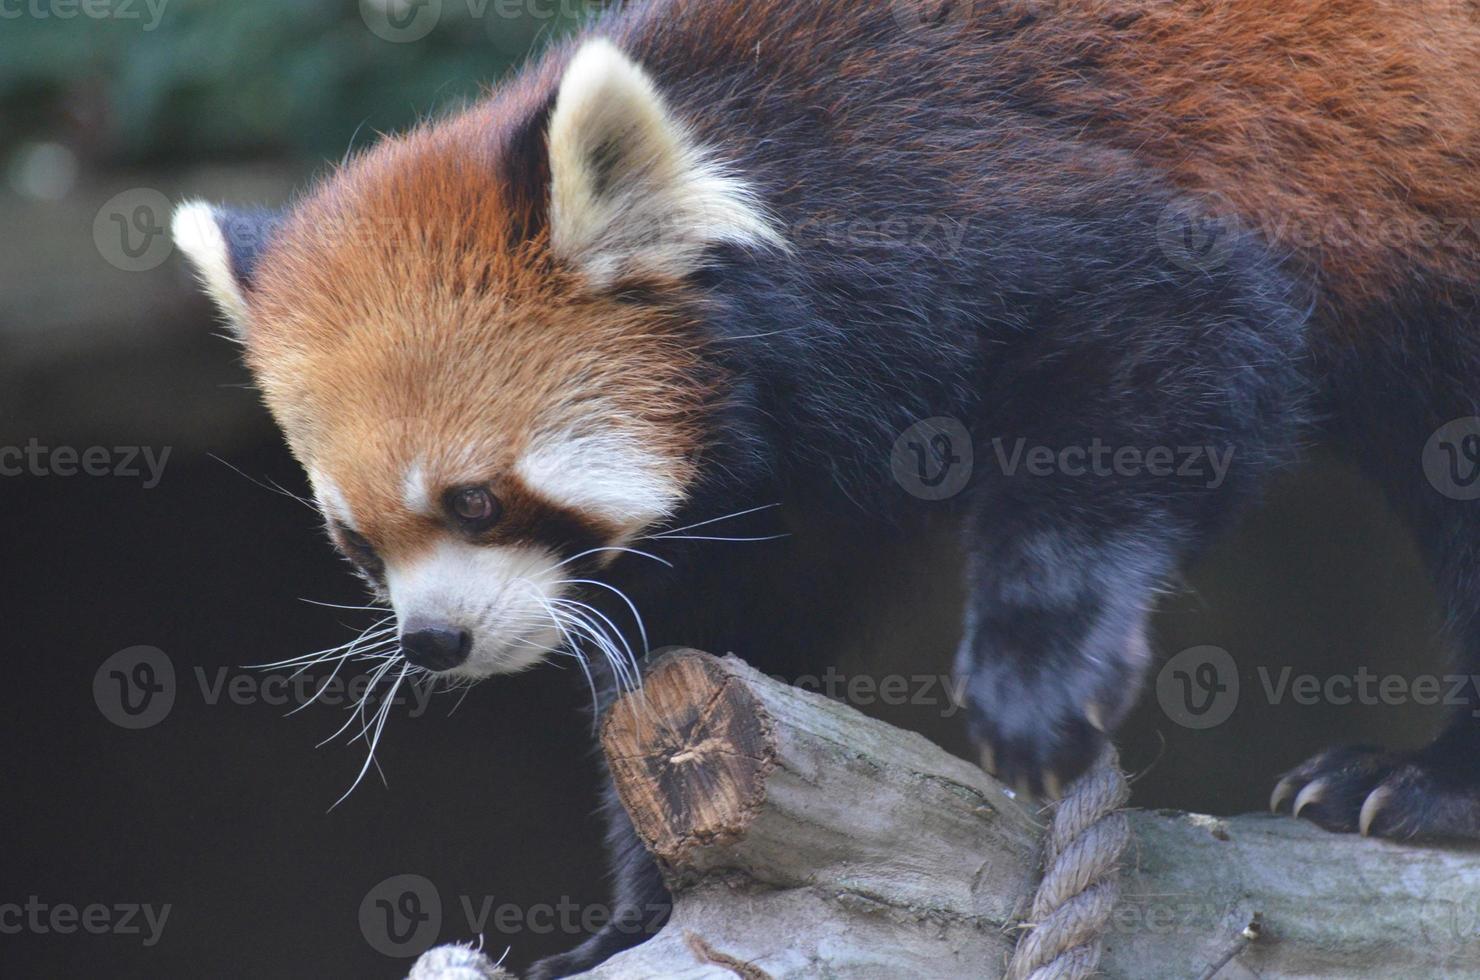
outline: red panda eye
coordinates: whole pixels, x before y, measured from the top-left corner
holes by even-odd
[[[452,511],[461,522],[481,527],[489,524],[498,517],[500,508],[497,501],[487,489],[480,487],[471,487],[453,491],[448,502]]]

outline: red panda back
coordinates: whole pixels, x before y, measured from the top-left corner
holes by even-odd
[[[657,3],[621,27],[624,43],[640,57],[677,66],[755,65],[753,126],[765,133],[766,103],[775,98],[810,100],[856,143],[931,152],[930,126],[1007,103],[1098,146],[1116,148],[1165,174],[1178,188],[1217,199],[1282,250],[1298,253],[1313,265],[1336,306],[1352,311],[1385,299],[1407,282],[1452,280],[1473,287],[1480,274],[1480,5],[1470,0],[1055,0],[1051,2],[902,0],[873,5],[831,0],[762,0],[744,3]],[[964,173],[979,165],[979,156],[959,163]]]
[[[649,69],[698,140],[725,157],[764,141],[785,143],[801,183],[830,155],[909,154],[960,175],[959,196],[940,207],[965,219],[991,190],[979,177],[995,165],[989,142],[1014,138],[1012,128],[989,124],[998,113],[1051,125],[1080,154],[1010,174],[1014,194],[1050,199],[1068,179],[1058,166],[1137,166],[1162,174],[1174,187],[1224,203],[1280,250],[1298,254],[1320,282],[1330,309],[1352,316],[1415,283],[1472,294],[1480,280],[1475,222],[1480,208],[1480,16],[1466,0],[1240,0],[1060,0],[1056,3],[916,0],[864,5],[846,0],[667,0],[618,13],[594,26]],[[463,305],[523,303],[542,310],[565,292],[539,233],[549,177],[524,162],[542,159],[543,118],[573,47],[563,45],[467,112],[379,144],[336,174],[303,203],[276,242],[257,289],[261,324],[249,352],[272,399],[277,377],[302,380],[299,354],[308,338],[354,324],[366,311],[407,310],[420,300],[458,304],[457,318],[487,318]],[[606,314],[613,348],[655,331],[649,318],[615,308]],[[824,133],[773,129],[785,105],[806,107]],[[592,332],[584,326],[552,344],[589,344]],[[404,262],[408,244],[447,259]],[[887,217],[891,202],[869,198],[874,218]],[[609,362],[632,362],[639,346]]]
[[[1222,196],[1245,221],[1278,247],[1307,254],[1340,304],[1357,310],[1415,279],[1453,278],[1474,288],[1480,275],[1480,244],[1470,223],[1480,216],[1480,6],[1460,0],[1343,0],[1321,3],[1257,0],[1142,3],[1128,16],[1125,4],[1096,2],[1069,5],[1058,30],[1041,34],[1044,70],[1039,83],[1045,98],[1093,127],[1098,137],[1150,160],[1184,189]],[[1097,62],[1097,71],[1086,76],[1073,65],[1084,57]]]

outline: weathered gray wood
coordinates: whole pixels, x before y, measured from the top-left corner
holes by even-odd
[[[1199,977],[1234,947],[1240,954],[1216,975],[1221,980],[1248,978],[1472,978],[1480,976],[1480,847],[1407,844],[1328,833],[1309,823],[1260,813],[1225,819],[1162,811],[1131,813],[1135,849],[1127,858],[1121,901],[1106,940],[1102,968],[1106,977]],[[1238,934],[1256,917],[1261,923],[1258,940],[1240,944]]]
[[[689,652],[671,655],[651,671],[643,696],[625,699],[609,716],[602,736],[619,792],[675,892],[675,915],[658,936],[583,975],[590,980],[638,978],[1000,978],[1014,941],[1013,925],[1036,887],[1039,830],[1035,818],[990,777],[917,736],[891,728],[830,700],[774,682],[738,661]],[[1121,903],[1106,936],[1102,975],[1112,978],[1452,978],[1480,976],[1480,848],[1405,845],[1331,834],[1292,819],[1258,815],[1222,819],[1179,813],[1134,813]],[[457,980],[477,974],[423,971],[417,980]]]

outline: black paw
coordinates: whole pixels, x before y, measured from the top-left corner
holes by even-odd
[[[1416,752],[1388,752],[1372,746],[1351,746],[1326,751],[1284,774],[1273,791],[1270,803],[1272,811],[1308,819],[1328,830],[1403,840],[1419,837],[1480,839],[1480,783],[1476,777],[1476,760],[1450,747],[1435,745]]]
[[[1066,685],[1064,677],[1047,672],[1026,678],[1017,671],[995,665],[978,669],[966,686],[969,731],[980,752],[981,767],[1020,794],[1057,799],[1062,795],[1063,787],[1085,771],[1100,755],[1114,726],[1123,714],[1126,691],[1111,687]]]

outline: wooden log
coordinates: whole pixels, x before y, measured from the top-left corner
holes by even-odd
[[[670,655],[653,667],[640,694],[625,698],[607,715],[602,740],[621,800],[676,894],[683,897],[664,939],[692,964],[694,943],[745,960],[776,976],[824,963],[845,976],[968,976],[980,963],[1004,963],[1014,941],[1009,926],[1033,883],[1039,831],[1027,813],[977,767],[945,753],[924,739],[867,718],[840,703],[772,681],[737,660],[686,652]],[[791,923],[783,951],[775,949],[780,922]]]
[[[592,980],[639,978],[945,978],[1002,976],[1039,875],[1040,820],[990,777],[921,738],[875,721],[839,703],[775,682],[737,660],[684,651],[667,655],[652,667],[642,692],[622,699],[607,715],[602,740],[619,794],[674,892],[674,916],[657,936],[581,976]],[[1480,974],[1480,846],[1416,846],[1326,833],[1305,822],[1262,814],[1224,819],[1170,812],[1131,813],[1133,834],[1120,904],[1107,929],[1101,975],[1112,978],[1474,977]],[[422,972],[416,980],[455,980],[472,974]]]

